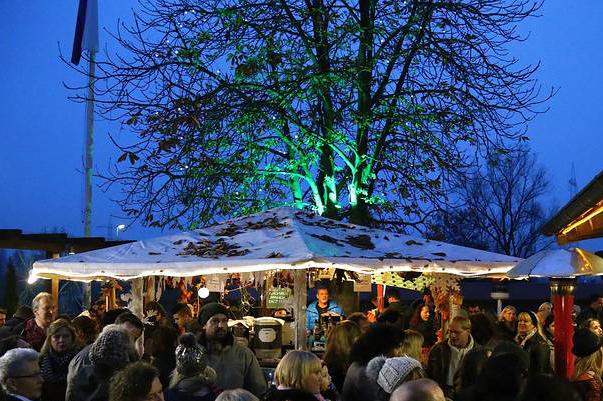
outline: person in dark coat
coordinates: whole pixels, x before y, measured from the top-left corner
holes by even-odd
[[[385,310],[390,309],[400,313],[401,317],[400,324],[402,330],[406,330],[410,328],[410,320],[412,315],[412,311],[410,307],[403,301],[402,301],[399,289],[395,288],[391,288],[387,290],[386,298],[389,306]]]
[[[77,373],[73,378],[66,396],[68,401],[106,401],[109,394],[109,383],[113,374],[124,368],[130,363],[138,359],[131,336],[124,327],[114,324],[105,327],[91,346],[87,354],[90,364],[81,365]]]
[[[404,333],[395,327],[391,325],[377,323],[373,325],[363,334],[357,339],[352,348],[351,355],[351,359],[352,363],[348,369],[343,385],[342,398],[346,401],[356,401],[375,400],[378,389],[375,384],[368,380],[366,373],[366,367],[369,361],[375,357],[381,355],[388,357],[401,356],[401,345]]]
[[[603,352],[601,339],[587,328],[581,328],[574,332],[572,353],[576,356],[574,363],[574,369],[573,376],[571,380],[574,386],[582,396],[584,401],[601,401],[603,398],[603,384],[601,380],[603,373]]]
[[[582,322],[588,319],[595,319],[599,320],[601,311],[603,310],[603,295],[596,293],[589,297],[589,303],[579,314],[576,319],[576,325],[580,326]]]
[[[323,358],[328,368],[329,373],[338,392],[342,391],[346,373],[351,363],[351,352],[354,342],[361,334],[360,328],[353,321],[345,320],[336,325],[327,338],[325,353]]]
[[[175,351],[176,366],[170,382],[169,389],[166,393],[166,401],[214,401],[218,393],[217,387],[214,385],[216,378],[216,373],[212,368],[207,365],[206,354],[204,350],[197,342],[193,333],[185,333],[180,337],[178,346]]]
[[[146,362],[138,361],[115,373],[114,377],[112,378],[108,392],[108,401],[164,401],[163,390],[161,383],[159,379],[157,370]]]
[[[35,350],[40,351],[46,339],[46,331],[54,319],[55,311],[53,299],[51,294],[42,291],[41,293],[37,294],[32,301],[32,309],[34,317],[15,327],[13,331],[13,334],[21,335]]]
[[[477,378],[475,384],[457,394],[454,401],[482,401],[486,400],[509,401],[516,401],[520,394],[527,371],[526,366],[522,364],[522,360],[518,355],[511,353],[507,353],[490,357],[486,362],[484,368]]]
[[[454,317],[449,324],[449,339],[436,344],[432,349],[428,357],[427,372],[427,376],[438,383],[447,397],[454,399],[455,388],[454,390],[455,378],[465,356],[469,351],[482,348],[474,341],[471,335],[471,321],[466,317],[458,315]]]
[[[175,354],[176,348],[176,344],[178,340],[178,334],[175,328],[164,326],[158,326],[160,327],[155,327],[152,336],[152,365],[158,369],[160,379],[164,388],[168,388],[170,383],[170,375],[176,367],[176,358]]]
[[[515,307],[511,305],[506,305],[502,310],[499,316],[498,321],[496,325],[494,336],[497,341],[514,341],[516,333],[516,328],[517,318],[516,316],[517,312]]]
[[[550,364],[549,347],[543,335],[537,315],[531,311],[522,311],[518,316],[517,334],[515,338],[516,343],[520,345],[530,356],[530,374],[547,373],[552,373],[552,369]]]
[[[12,318],[7,321],[5,325],[0,328],[0,340],[13,335],[20,335],[20,333],[23,329],[24,322],[34,317],[33,312],[30,306],[20,305],[16,310]],[[15,330],[16,327],[20,327],[20,330]]]
[[[423,347],[432,347],[435,343],[437,339],[434,319],[429,306],[423,303],[419,303],[416,307],[410,322],[410,328],[422,334],[424,340]]]
[[[80,350],[76,345],[76,335],[75,330],[68,320],[64,319],[58,319],[53,322],[49,328],[47,337],[40,354],[40,366],[43,380],[44,380],[43,386],[42,399],[45,401],[65,401],[65,397],[67,382],[68,367],[70,362]]]
[[[81,401],[84,394],[80,392],[74,393],[74,389],[79,386],[88,381],[92,375],[94,367],[90,357],[90,352],[93,344],[85,347],[73,358],[69,365],[69,370],[67,380],[66,401]],[[108,330],[108,327],[113,327],[118,326],[127,332],[132,343],[136,343],[143,333],[144,325],[140,319],[126,309],[110,310],[104,316],[105,321],[108,322],[103,331]],[[132,362],[138,360],[140,355],[136,351],[128,350],[128,352],[133,352],[130,356]],[[119,314],[115,313],[116,310]]]

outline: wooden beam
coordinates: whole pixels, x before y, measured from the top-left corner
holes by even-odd
[[[51,293],[53,300],[56,315],[60,315],[59,304],[59,296],[60,280],[57,278],[53,278],[51,281]],[[53,253],[52,256],[53,259],[60,258],[60,253]]]
[[[143,319],[143,300],[144,296],[143,291],[143,278],[137,278],[132,280],[131,284],[132,304],[132,313],[133,313],[140,318]]]
[[[52,283],[51,288],[51,293],[53,300],[53,301],[55,308],[56,315],[59,315],[60,311],[59,310],[59,289],[60,283],[59,279],[55,278],[50,282]]]
[[[307,277],[305,269],[297,269],[292,272],[292,274],[294,281],[294,313],[296,325],[295,334],[295,349],[300,350],[305,350],[307,347],[306,314],[307,304]]]

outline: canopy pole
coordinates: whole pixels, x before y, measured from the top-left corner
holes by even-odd
[[[59,288],[60,282],[58,278],[52,278],[51,283],[52,283],[51,288],[51,293],[53,301],[55,308],[56,315],[60,315],[59,308]]]
[[[297,269],[292,271],[292,275],[294,280],[294,304],[295,328],[296,326],[295,335],[295,349],[300,350],[305,350],[307,347],[306,314],[307,304],[307,275],[305,269]]]
[[[143,319],[143,278],[137,278],[132,280],[131,288],[132,300],[132,313],[133,313],[140,318]]]
[[[553,308],[555,328],[554,344],[555,352],[555,371],[557,375],[569,380],[573,373],[573,354],[571,353],[573,332],[574,332],[572,314],[573,314],[574,294],[576,286],[576,278],[550,278],[550,285],[551,293],[553,296]]]
[[[377,284],[377,308],[380,314],[381,313],[382,313],[384,309],[384,285],[382,284]]]
[[[57,278],[52,278],[51,281],[51,293],[55,310],[56,315],[59,315],[59,296],[60,280]],[[54,259],[59,258],[60,258],[60,254],[61,253],[53,252],[49,255],[47,252],[47,256],[49,256]]]

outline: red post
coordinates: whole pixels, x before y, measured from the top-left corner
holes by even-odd
[[[383,284],[377,284],[377,307],[380,313],[383,312],[384,308],[384,288]]]
[[[576,278],[550,278],[550,285],[551,293],[553,296],[553,308],[555,327],[555,337],[554,341],[555,353],[555,371],[558,376],[568,379],[573,375],[573,354],[571,353],[573,332],[573,310],[574,298],[573,294],[576,286]]]

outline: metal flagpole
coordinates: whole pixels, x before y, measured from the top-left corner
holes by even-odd
[[[85,142],[84,175],[84,203],[83,211],[84,237],[91,237],[92,191],[93,145],[94,101],[95,59],[95,52],[99,50],[98,29],[98,5],[97,0],[79,0],[78,11],[71,62],[77,66],[81,58],[81,54],[84,50],[88,51],[89,58],[87,96],[86,103],[86,126],[84,144]],[[91,304],[91,288],[90,284],[84,284],[84,304],[85,308],[90,308]]]
[[[89,49],[88,88],[86,107],[86,117],[85,146],[85,169],[84,204],[84,237],[91,237],[92,190],[93,151],[93,134],[94,112],[94,90],[95,68],[95,49]],[[87,282],[84,286],[84,307],[88,310],[91,306],[91,284]]]
[[[91,221],[92,199],[92,190],[91,185],[92,181],[93,155],[93,130],[94,108],[94,85],[95,63],[95,56],[94,51],[90,50],[89,55],[90,59],[88,73],[88,92],[86,106],[86,118],[85,147],[85,185],[84,208],[84,237],[91,237]]]

